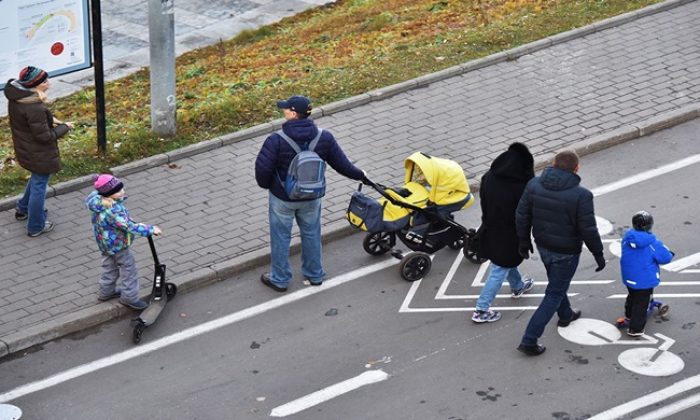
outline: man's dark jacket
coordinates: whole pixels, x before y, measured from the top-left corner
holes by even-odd
[[[52,114],[41,100],[36,92],[22,87],[15,79],[10,79],[5,86],[4,93],[8,100],[8,112],[16,158],[20,166],[33,173],[46,174],[57,173],[60,169],[60,159],[57,139],[69,132],[68,125],[60,124],[54,127]]]
[[[603,247],[596,225],[592,192],[579,185],[580,177],[573,172],[548,166],[543,172],[541,176],[533,178],[527,185],[519,203],[516,213],[516,223],[518,238],[529,241],[531,229],[537,245],[551,251],[566,254],[580,254],[583,241],[593,255],[602,255]]]
[[[523,260],[518,251],[518,237],[516,233],[515,218],[515,212],[527,182],[534,177],[533,158],[526,146],[520,143],[513,143],[508,150],[497,157],[482,178],[479,192],[482,215],[482,224],[479,230],[479,256],[490,259],[496,265],[509,268],[518,266]]]
[[[272,133],[265,141],[256,159],[255,166],[256,181],[260,187],[267,189],[278,198],[285,201],[295,201],[288,197],[280,180],[284,182],[290,164],[296,153],[288,143],[276,133]],[[362,180],[365,174],[351,163],[331,133],[324,129],[314,151],[335,170],[342,175],[354,180]],[[318,129],[311,119],[298,119],[285,122],[282,128],[285,134],[299,144],[301,149],[305,150],[310,142],[318,134]]]

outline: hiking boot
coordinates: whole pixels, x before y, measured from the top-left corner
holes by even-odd
[[[477,310],[472,314],[471,320],[476,323],[480,323],[493,322],[498,321],[501,317],[500,312],[495,311],[491,310],[485,311]]]
[[[103,302],[108,301],[115,298],[119,298],[120,296],[120,291],[118,289],[111,293],[111,294],[106,296],[102,296],[98,295],[98,301]]]
[[[54,223],[47,220],[45,223],[44,227],[41,231],[34,233],[28,233],[29,238],[30,237],[37,237],[45,233],[47,233],[53,230],[54,228]]]
[[[530,278],[525,278],[523,282],[523,287],[518,290],[514,291],[512,291],[511,298],[514,299],[518,299],[524,294],[533,289],[534,285],[534,280]]]
[[[272,289],[276,291],[281,293],[287,291],[287,287],[282,287],[277,285],[273,283],[269,273],[265,273],[261,275],[260,280],[263,284]]]
[[[133,309],[138,310],[142,310],[147,308],[148,307],[148,303],[140,299],[136,299],[138,300],[132,302],[128,302],[122,299],[118,300],[121,304]]]
[[[640,331],[636,331],[629,329],[627,331],[627,335],[633,337],[638,337],[643,336],[645,332],[644,330]]]
[[[581,314],[582,314],[581,310],[577,309],[571,309],[573,310],[573,314],[572,318],[566,321],[560,319],[556,324],[560,327],[568,327],[570,323],[580,318]]]
[[[520,344],[517,348],[517,350],[522,352],[530,356],[536,356],[540,355],[545,352],[546,348],[546,347],[538,344],[534,345],[530,345]]]

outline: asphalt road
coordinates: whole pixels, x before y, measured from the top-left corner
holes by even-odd
[[[515,419],[654,418],[695,419],[700,418],[698,340],[700,293],[698,224],[697,181],[700,176],[700,162],[688,161],[700,153],[700,120],[585,157],[581,169],[583,184],[596,192],[596,207],[607,248],[608,267],[597,274],[591,254],[584,252],[571,292],[573,304],[583,310],[582,319],[561,330],[552,321],[541,340],[548,352],[536,358],[523,356],[515,349],[544,288],[545,274],[536,254],[521,267],[538,282],[531,295],[518,300],[500,298],[493,304],[504,312],[498,323],[477,325],[469,320],[481,278],[478,266],[459,260],[461,254],[446,248],[435,255],[431,272],[420,282],[408,283],[401,279],[395,260],[389,257],[371,257],[363,252],[359,234],[326,245],[325,262],[331,278],[322,288],[304,286],[298,279],[287,294],[278,294],[259,284],[259,269],[194,292],[175,297],[157,324],[146,330],[142,343],[134,347],[128,320],[121,320],[78,336],[62,339],[0,363],[0,402],[20,406],[26,419],[259,419],[282,416],[293,419]],[[615,241],[638,209],[649,209],[656,219],[655,232],[677,253],[676,264],[664,272],[655,296],[671,306],[668,319],[650,318],[645,339],[635,340],[619,334],[611,324],[622,313],[625,290],[619,280],[619,265],[615,252]],[[460,213],[457,220],[469,226],[477,225],[479,205]],[[404,176],[397,170],[396,183]]]

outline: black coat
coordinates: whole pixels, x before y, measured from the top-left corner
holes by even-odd
[[[489,169],[482,178],[479,192],[482,215],[482,225],[480,229],[478,256],[490,259],[493,263],[502,267],[516,267],[523,261],[518,252],[518,238],[516,233],[515,214],[518,203],[528,181],[534,177],[533,158],[525,145],[518,143],[514,143],[503,153],[496,158]]]
[[[580,185],[580,177],[575,173],[562,169],[548,167],[543,171],[542,175],[531,180],[526,187],[516,213],[516,220],[518,236],[523,239],[529,239],[531,231],[537,245],[551,251],[566,254],[580,254],[583,241],[593,255],[602,255],[603,247],[597,228],[594,211],[593,196],[591,192]]]

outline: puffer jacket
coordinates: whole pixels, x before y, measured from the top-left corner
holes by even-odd
[[[479,192],[482,215],[482,222],[479,232],[479,256],[490,259],[494,264],[503,267],[516,267],[523,261],[518,252],[518,237],[516,233],[515,218],[515,212],[521,196],[528,181],[534,177],[533,158],[527,147],[520,143],[515,143],[493,161],[489,170],[482,176]]]
[[[290,164],[296,153],[288,143],[279,134],[273,133],[265,141],[256,159],[255,166],[256,181],[261,188],[267,189],[278,198],[285,201],[293,201],[287,195],[283,185]],[[335,170],[342,175],[353,180],[362,180],[364,175],[362,171],[351,163],[332,134],[324,129],[314,151]],[[311,119],[287,120],[282,127],[284,133],[300,145],[301,150],[305,150],[309,142],[314,139],[319,130]]]
[[[108,255],[113,255],[120,251],[129,247],[135,235],[143,236],[145,237],[153,234],[154,227],[150,225],[135,223],[130,217],[125,204],[126,197],[114,201],[113,205],[109,208],[105,207],[102,202],[102,197],[94,190],[85,200],[86,207],[92,212],[92,220],[93,230],[98,247],[101,252]]]
[[[33,173],[50,174],[58,172],[61,168],[58,144],[57,140],[68,132],[70,128],[65,124],[59,124],[54,127],[54,119],[52,114],[42,101],[37,92],[24,88],[16,79],[10,79],[5,86],[4,93],[8,100],[8,112],[16,158],[20,166]]]
[[[573,172],[548,166],[541,175],[532,179],[527,185],[516,210],[516,229],[520,240],[529,240],[531,231],[537,245],[551,251],[566,254],[580,254],[583,241],[593,255],[603,255],[603,246],[598,231],[594,211],[593,196],[591,192],[580,185],[580,177]]]
[[[649,289],[658,286],[660,282],[660,274],[659,265],[667,264],[672,260],[673,255],[665,245],[652,233],[643,231],[639,231],[631,229],[625,232],[622,241],[622,252],[620,261],[622,280],[625,285],[633,289]]]

